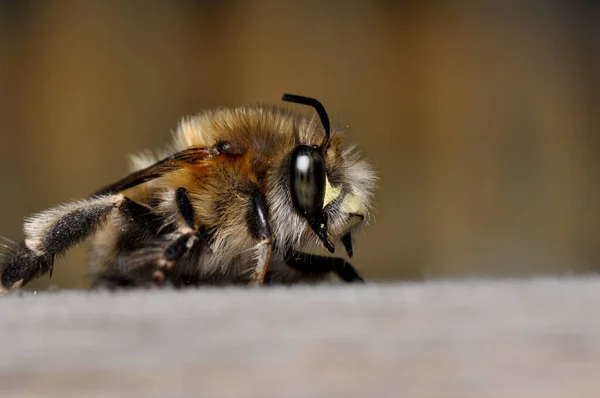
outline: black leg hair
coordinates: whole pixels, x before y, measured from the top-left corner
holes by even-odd
[[[164,271],[170,269],[175,265],[177,261],[190,251],[199,241],[207,246],[207,239],[205,238],[203,229],[198,226],[195,220],[195,212],[186,189],[181,187],[176,190],[175,197],[178,213],[184,223],[178,228],[182,234],[165,249],[161,258],[158,263],[159,269],[157,269],[153,275],[155,282],[160,283],[165,279],[165,275]]]
[[[272,251],[272,236],[268,221],[266,202],[262,195],[257,190],[251,199],[251,208],[248,217],[249,227],[252,234],[259,242],[256,248],[256,267],[250,281],[251,284],[264,284]]]
[[[129,221],[134,223],[148,234],[155,234],[161,226],[161,217],[154,213],[151,208],[136,202],[126,197],[125,196],[123,201],[119,207],[123,214]]]
[[[0,262],[0,295],[6,293],[11,289],[17,289],[25,283],[41,274],[48,272],[52,269],[54,259],[52,256],[42,255],[38,255],[27,247],[24,242],[13,245],[3,253]]]
[[[189,198],[188,191],[184,188],[178,188],[176,191],[176,201],[178,210],[185,223],[190,229],[195,230],[197,229],[195,218],[195,212]]]
[[[70,248],[93,234],[106,221],[113,210],[117,208],[126,216],[131,219],[140,219],[154,223],[149,217],[149,209],[132,201],[120,194],[98,196],[65,204],[45,211],[35,215],[26,221],[24,227],[26,238],[24,242],[13,246],[5,254],[0,263],[0,292],[26,284],[31,280],[52,270],[54,259],[57,255],[63,254]]]
[[[0,282],[4,290],[23,285],[32,279],[52,270],[54,256],[62,254],[71,247],[93,233],[107,218],[113,208],[123,201],[123,195],[109,195],[69,203],[40,213],[27,220],[24,226],[26,238],[24,242],[12,248],[4,257],[0,266],[1,273]]]
[[[196,245],[200,242],[205,246],[208,247],[208,241],[201,227],[196,229],[197,230],[183,234],[168,246],[163,253],[163,261],[160,265],[167,268],[172,268],[176,262],[191,250]]]
[[[131,217],[136,224],[131,234],[132,245],[126,246],[124,241],[120,243],[130,249],[131,253],[127,255],[121,256],[117,260],[121,265],[115,265],[95,275],[94,287],[105,287],[111,289],[118,289],[134,287],[150,287],[162,285],[166,282],[171,282],[173,278],[177,279],[178,273],[170,271],[178,261],[199,244],[208,247],[209,238],[205,234],[204,229],[196,224],[195,217],[195,212],[185,188],[178,188],[175,192],[174,200],[177,211],[177,224],[169,234],[174,233],[177,237],[167,245],[165,249],[155,248],[156,252],[140,245],[140,240],[147,241],[143,236],[160,235],[159,230],[164,231],[165,226],[161,224],[161,218],[148,208],[132,201],[125,214]]]
[[[186,253],[190,250],[193,245],[194,241],[195,233],[187,233],[182,235],[176,240],[168,246],[165,250],[163,254],[164,258],[167,262],[174,262],[178,260]]]
[[[126,224],[121,229],[118,224],[113,227],[120,228],[120,232],[117,236],[115,243],[115,251],[121,253],[129,253],[141,248],[147,246],[147,242],[157,238],[162,233],[172,232],[173,227],[164,227],[164,219],[149,207],[138,203],[128,198],[124,198],[124,201],[119,205],[120,213],[120,221]]]
[[[352,265],[343,259],[339,258],[323,256],[298,252],[295,252],[287,256],[286,263],[290,267],[302,272],[318,275],[334,272],[345,282],[350,283],[360,283],[364,282],[363,278],[359,275]]]

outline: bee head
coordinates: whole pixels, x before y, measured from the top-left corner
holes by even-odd
[[[352,255],[351,239],[349,234],[349,228],[358,221],[364,219],[366,203],[351,192],[343,192],[343,186],[333,186],[327,174],[328,167],[326,161],[331,142],[330,122],[326,110],[320,102],[312,98],[288,94],[284,94],[282,100],[311,106],[317,111],[325,132],[325,137],[320,145],[297,145],[291,154],[289,166],[289,181],[290,193],[294,208],[299,215],[306,219],[311,228],[322,243],[333,254],[335,250],[335,245],[330,238],[331,215],[336,214],[334,221],[337,225],[337,229],[344,228],[348,230],[347,234],[342,237],[348,256]]]

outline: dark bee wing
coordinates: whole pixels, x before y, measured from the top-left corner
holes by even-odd
[[[158,162],[144,169],[135,172],[114,183],[107,186],[95,192],[94,195],[99,195],[114,194],[160,177],[165,174],[182,168],[187,164],[193,164],[206,159],[214,154],[209,148],[203,147],[193,147],[177,153]]]

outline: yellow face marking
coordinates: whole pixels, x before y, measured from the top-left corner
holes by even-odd
[[[360,216],[364,216],[364,210],[363,203],[358,196],[356,196],[350,193],[346,195],[343,199],[341,207],[341,211],[346,213],[359,215]]]
[[[345,213],[351,214],[355,214],[359,216],[364,216],[365,214],[363,203],[359,196],[349,193],[345,195],[341,204],[341,211]],[[326,175],[326,180],[325,195],[323,204],[323,208],[335,200],[338,199],[342,191],[341,187],[336,187],[332,186],[329,180]]]
[[[323,204],[323,208],[336,199],[340,196],[341,192],[341,187],[336,187],[332,186],[329,180],[326,175],[325,194]]]

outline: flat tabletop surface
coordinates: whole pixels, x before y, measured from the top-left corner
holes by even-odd
[[[0,397],[110,397],[114,396],[275,397],[596,397],[600,397],[600,278],[573,279],[480,280],[353,286],[329,286],[282,288],[231,288],[176,291],[147,290],[118,293],[65,291],[54,293],[18,294],[0,298]]]

